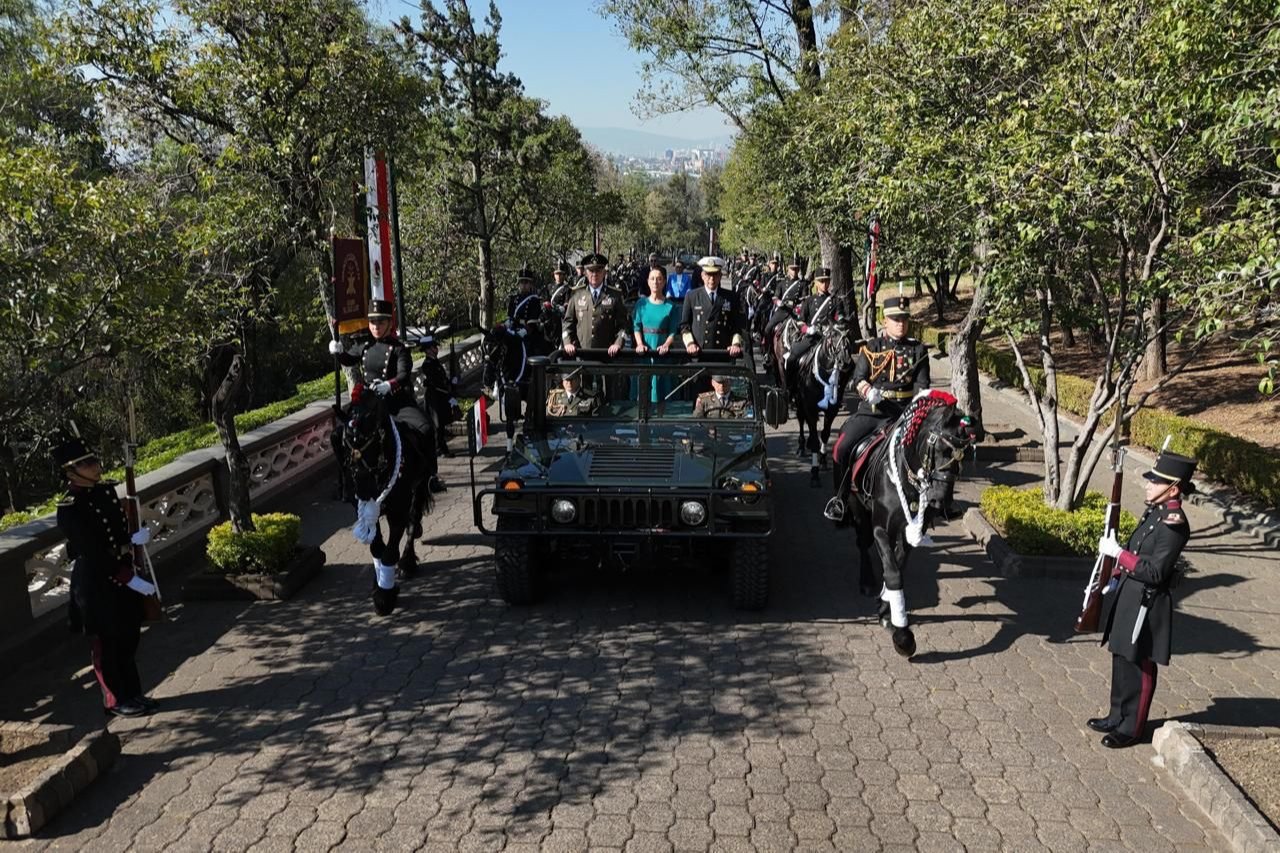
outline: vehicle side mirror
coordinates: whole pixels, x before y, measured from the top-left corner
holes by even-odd
[[[788,408],[787,401],[777,389],[767,389],[765,399],[765,420],[768,426],[776,428],[786,424],[788,417]]]

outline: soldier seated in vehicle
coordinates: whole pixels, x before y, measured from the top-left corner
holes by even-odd
[[[548,396],[546,407],[547,414],[556,417],[590,417],[598,414],[602,406],[602,398],[597,390],[583,387],[581,371],[575,371],[564,376],[561,383],[562,387],[551,391]]]
[[[714,375],[711,380],[712,391],[702,393],[696,399],[693,412],[693,418],[724,419],[737,419],[747,417],[749,401],[733,393],[731,376],[723,375]]]

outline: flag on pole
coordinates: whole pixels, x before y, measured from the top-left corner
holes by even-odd
[[[878,217],[873,216],[869,225],[868,231],[865,268],[866,298],[868,302],[874,302],[878,286],[878,247],[881,229]]]
[[[390,206],[389,181],[386,160],[371,151],[366,151],[365,167],[367,242],[369,257],[369,281],[371,298],[386,300],[395,304],[395,290],[393,281],[391,225],[393,216]]]
[[[472,419],[471,439],[470,443],[473,455],[477,453],[486,446],[488,434],[487,399],[483,394],[476,402],[471,411]]]

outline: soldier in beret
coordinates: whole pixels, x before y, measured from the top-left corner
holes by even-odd
[[[131,717],[152,713],[157,704],[144,694],[135,660],[144,616],[144,597],[156,594],[155,585],[134,573],[132,545],[146,545],[151,535],[145,526],[131,535],[114,481],[103,481],[100,459],[77,437],[53,449],[53,458],[68,480],[68,498],[57,505],[57,525],[67,539],[69,556],[73,559],[69,613],[73,630],[90,635],[93,671],[103,696],[104,710],[109,715]]]
[[[711,377],[712,390],[699,394],[696,399],[692,417],[697,418],[720,419],[733,419],[746,418],[750,402],[732,393],[732,380],[730,376],[717,374]]]
[[[1101,613],[1102,639],[1113,655],[1109,715],[1087,720],[1088,727],[1105,735],[1100,742],[1107,748],[1122,748],[1134,745],[1143,738],[1160,665],[1168,665],[1171,656],[1172,590],[1179,577],[1177,563],[1191,532],[1180,500],[1195,490],[1192,482],[1197,460],[1166,451],[1160,454],[1153,469],[1144,474],[1145,502],[1148,508],[1124,548],[1110,535],[1102,537],[1098,547],[1103,556],[1116,558],[1115,571],[1104,593]]]
[[[399,425],[412,430],[426,442],[431,436],[430,424],[413,399],[412,356],[407,346],[395,334],[392,302],[374,298],[369,305],[368,316],[371,339],[361,345],[358,352],[347,352],[338,340],[330,341],[329,350],[345,366],[361,365],[363,384],[387,401],[388,411]]]
[[[838,485],[837,491],[824,510],[824,516],[833,521],[843,520],[848,486],[846,472],[853,461],[852,454],[861,440],[900,415],[917,392],[930,389],[931,380],[926,344],[906,335],[910,316],[908,297],[888,297],[884,303],[884,333],[861,348],[855,363],[852,382],[860,401],[857,409],[844,423],[832,449],[832,458]]]
[[[629,325],[623,294],[617,289],[606,285],[607,259],[601,254],[590,254],[583,259],[587,274],[586,286],[575,289],[567,304],[562,333],[562,344],[565,354],[572,357],[578,348],[599,349],[607,348],[609,355],[616,355],[625,344]]]
[[[582,387],[581,371],[576,370],[562,378],[562,388],[552,390],[549,394],[546,406],[547,414],[556,417],[590,417],[598,413],[603,401],[596,390]]]

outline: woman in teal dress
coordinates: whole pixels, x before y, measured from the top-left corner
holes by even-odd
[[[675,304],[667,301],[665,297],[666,277],[664,268],[656,266],[649,271],[647,282],[649,293],[648,297],[637,302],[634,311],[634,333],[637,354],[651,353],[657,356],[666,355],[673,343],[679,327],[679,317]],[[661,402],[671,388],[673,379],[669,376],[653,377],[651,383],[651,402]]]

